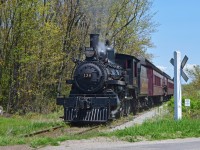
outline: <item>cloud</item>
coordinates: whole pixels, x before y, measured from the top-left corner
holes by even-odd
[[[165,71],[163,72],[167,71],[167,67],[163,66],[157,66],[160,70]]]
[[[198,65],[196,64],[186,64],[186,67],[185,65],[184,70],[193,70],[195,65],[196,66]]]
[[[192,80],[191,76],[189,75],[187,70],[193,70],[195,65],[196,66],[198,65],[196,64],[186,64],[184,68],[183,69],[186,74],[189,78],[188,82],[186,83],[190,83]],[[184,80],[183,79],[183,81],[184,81]]]

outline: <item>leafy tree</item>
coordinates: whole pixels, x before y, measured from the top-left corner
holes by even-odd
[[[194,69],[187,70],[187,72],[192,80],[191,83],[188,84],[183,86],[183,87],[185,94],[185,95],[189,96],[187,95],[191,95],[197,98],[197,96],[199,100],[200,98],[200,66],[198,65],[197,65],[192,68]]]
[[[99,0],[24,0],[6,0],[0,2],[0,104],[7,108],[7,111],[12,112],[20,111],[20,113],[25,113],[29,111],[42,112],[46,112],[55,110],[55,100],[58,93],[68,94],[70,86],[65,85],[66,78],[69,78],[73,67],[72,58],[79,58],[83,57],[83,53],[84,47],[88,45],[89,41],[88,33],[100,33],[102,40],[109,39],[118,52],[136,55],[146,55],[145,51],[146,47],[152,46],[150,36],[154,29],[155,25],[152,21],[153,13],[150,12],[152,2],[147,0],[109,0],[105,1]]]
[[[192,99],[191,100],[191,107],[188,109],[190,109],[190,113],[189,115],[187,111],[187,113],[190,117],[199,118],[200,118],[200,88],[200,66],[198,65],[195,66],[191,69],[187,70],[187,72],[192,80],[189,84],[183,85],[183,97],[188,98]]]
[[[153,2],[148,0],[113,0],[101,1],[97,0],[97,1],[86,0],[84,3],[84,10],[88,16],[91,16],[90,23],[91,24],[90,29],[91,32],[96,32],[101,34],[103,39],[108,39],[112,41],[113,45],[118,52],[139,56],[150,57],[146,52],[146,47],[153,47],[151,40],[151,33],[155,32],[155,29],[157,25],[152,19],[155,13],[151,12],[151,9]]]

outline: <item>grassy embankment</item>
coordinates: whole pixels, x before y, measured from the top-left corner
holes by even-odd
[[[108,136],[115,136],[123,140],[125,140],[131,142],[139,141],[144,140],[152,140],[171,139],[179,138],[194,137],[200,137],[200,120],[186,119],[185,119],[178,121],[174,121],[173,119],[169,118],[164,118],[166,119],[161,119],[149,121],[146,122],[141,125],[138,125],[133,127],[127,128],[123,130],[116,131],[112,133],[107,135]]]
[[[67,135],[67,133],[59,137],[55,138],[51,138],[47,137],[43,138],[39,138],[30,144],[34,147],[36,147],[40,145],[45,145],[49,144],[54,145],[59,145],[60,141],[79,139],[86,139],[94,137],[103,137],[118,138],[121,140],[130,141],[128,142],[133,142],[145,140],[153,140],[172,139],[179,138],[196,137],[200,137],[200,120],[198,119],[185,118],[181,120],[177,121],[174,121],[172,117],[168,116],[168,117],[149,120],[142,124],[143,125],[138,125],[122,130],[120,130],[108,133],[102,132],[94,131],[85,135],[71,136]]]
[[[113,132],[113,133],[106,135],[109,136],[115,136],[121,139],[126,140],[131,142],[143,140],[151,140],[172,139],[178,138],[195,137],[200,137],[200,100],[191,98],[191,106],[189,107],[185,107],[184,104],[184,99],[183,97],[182,104],[182,112],[183,117],[182,120],[175,121],[173,118],[174,112],[174,101],[173,99],[166,104],[168,104],[166,108],[169,112],[166,116],[159,117],[155,119],[149,120],[142,124],[143,125],[138,125],[133,127],[127,128],[123,130]]]
[[[83,139],[101,136],[110,137],[116,137],[122,140],[125,140],[131,142],[139,141],[144,140],[153,140],[170,139],[192,137],[200,137],[200,127],[199,108],[198,103],[191,101],[192,107],[188,108],[183,107],[183,119],[178,121],[174,121],[173,116],[173,100],[168,103],[170,113],[166,116],[146,121],[145,123],[121,130],[109,133],[105,133],[97,131],[83,135],[73,136],[63,130],[63,134],[56,136],[50,136],[48,135],[40,137],[30,137],[26,138],[22,136],[22,135],[34,132],[45,128],[49,128],[59,124],[65,124],[61,121],[62,120],[58,121],[59,114],[47,115],[48,116],[41,115],[30,117],[30,115],[22,117],[17,116],[10,118],[0,118],[0,146],[6,145],[23,144],[28,144],[33,147],[37,147],[43,145],[59,145],[59,143],[66,140],[79,139]]]
[[[172,139],[178,138],[195,137],[200,137],[200,100],[191,98],[191,106],[189,107],[185,107],[184,104],[184,99],[183,97],[182,104],[182,112],[183,117],[182,120],[175,121],[173,118],[174,112],[174,101],[173,99],[166,104],[168,104],[166,108],[169,112],[166,116],[159,117],[155,119],[149,120],[144,123],[141,125],[139,125],[132,127],[124,129],[125,130],[116,131],[110,134],[107,134],[107,136],[115,136],[121,139],[132,142],[136,141],[145,140],[151,140]]]

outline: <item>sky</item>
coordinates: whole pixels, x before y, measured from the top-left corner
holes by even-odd
[[[182,60],[185,55],[187,55],[189,59],[186,64],[188,68],[194,65],[200,65],[200,0],[154,0],[152,11],[157,12],[153,19],[153,20],[159,24],[157,28],[157,32],[152,34],[152,42],[154,43],[155,47],[147,50],[147,52],[154,54],[153,63],[168,74],[173,78],[174,74],[173,73],[173,67],[170,62],[170,59],[174,57],[174,51],[179,51],[181,54]],[[182,81],[183,84],[186,81]]]

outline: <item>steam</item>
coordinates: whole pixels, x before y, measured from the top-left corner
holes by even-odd
[[[101,42],[99,42],[97,48],[98,54],[102,54],[106,55],[106,47],[105,43]]]
[[[107,61],[113,63],[116,61],[114,60],[115,58],[115,52],[113,48],[109,46],[107,46],[107,44],[100,42],[99,41],[97,48],[99,59],[104,60],[102,61]]]
[[[115,0],[105,0],[107,1],[99,0],[84,0],[79,2],[82,4],[80,4],[82,13],[84,13],[87,19],[89,19],[90,25],[90,32],[93,33],[99,33],[103,35],[103,34],[105,31],[104,27],[107,22],[108,22],[108,18],[109,10],[111,6],[114,1]]]

